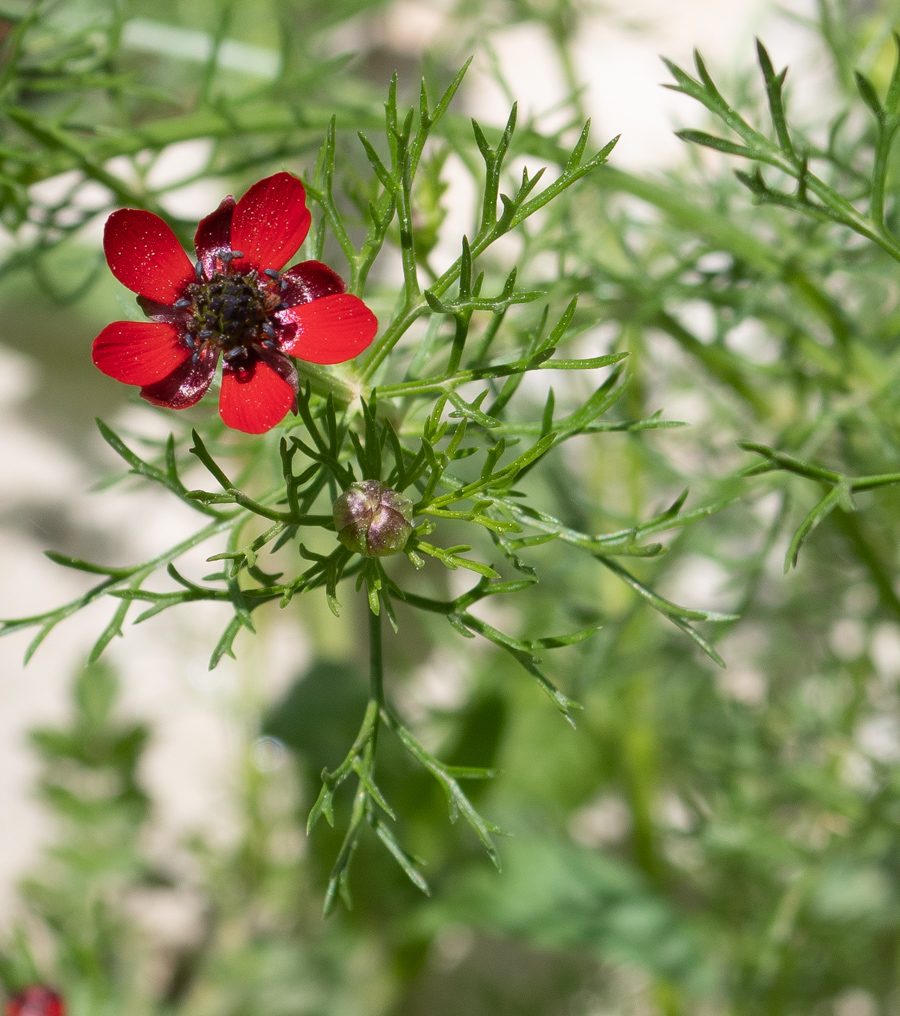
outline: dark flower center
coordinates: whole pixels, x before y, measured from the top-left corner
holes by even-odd
[[[242,360],[253,345],[273,346],[276,333],[269,319],[281,303],[277,285],[273,288],[270,279],[261,284],[256,269],[245,274],[215,274],[209,279],[199,279],[187,287],[185,297],[190,301],[193,320],[190,330],[199,345],[211,345],[222,351],[226,360],[233,362]]]

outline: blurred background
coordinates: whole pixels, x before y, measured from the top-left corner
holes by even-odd
[[[357,908],[322,922],[318,909],[337,834],[302,834],[320,770],[343,757],[365,697],[355,630],[312,599],[264,617],[259,638],[240,637],[237,658],[208,671],[208,656],[228,615],[207,604],[157,617],[113,640],[100,666],[84,667],[109,608],[96,603],[53,631],[26,667],[21,663],[33,631],[0,640],[0,973],[12,988],[32,970],[64,984],[78,1013],[452,1014],[803,1013],[874,1016],[900,1007],[900,709],[900,605],[896,590],[896,494],[870,495],[864,523],[843,515],[818,530],[797,573],[781,574],[788,529],[812,504],[810,492],[790,479],[739,482],[738,437],[809,448],[858,472],[896,469],[896,386],[870,394],[893,369],[896,268],[776,209],[756,210],[724,160],[688,149],[672,129],[709,126],[699,106],[669,90],[660,54],[688,68],[696,46],[735,105],[760,109],[753,36],[763,37],[778,68],[790,63],[790,114],[818,145],[842,109],[859,151],[870,136],[848,70],[861,65],[885,88],[896,12],[889,3],[738,0],[395,2],[271,0],[72,0],[47,4],[25,35],[22,81],[3,80],[7,104],[34,114],[14,129],[43,144],[36,122],[89,123],[110,153],[100,165],[59,148],[60,168],[2,153],[25,169],[2,218],[0,296],[0,617],[21,617],[79,596],[88,583],[43,557],[44,549],[122,565],[145,559],[193,529],[189,510],[136,482],[105,484],[122,467],[96,433],[95,416],[148,441],[164,439],[172,423],[91,366],[89,342],[109,320],[132,315],[132,297],[108,275],[99,246],[105,214],[135,188],[190,235],[190,224],[266,171],[310,172],[331,111],[351,146],[356,125],[372,130],[394,71],[409,102],[423,73],[445,82],[473,54],[455,114],[502,127],[513,99],[534,136],[563,137],[580,116],[591,116],[594,147],[621,133],[611,164],[620,176],[593,176],[571,213],[569,278],[536,240],[524,254],[529,279],[557,294],[578,291],[594,319],[587,346],[632,351],[628,414],[663,413],[687,428],[579,442],[566,468],[585,494],[566,509],[601,531],[632,523],[691,487],[693,505],[733,495],[737,505],[680,533],[652,570],[658,589],[678,602],[742,615],[721,633],[722,671],[607,578],[552,560],[541,596],[511,621],[525,631],[564,597],[601,612],[605,631],[564,665],[584,712],[576,733],[489,649],[423,631],[392,647],[398,707],[463,764],[499,765],[503,775],[481,790],[481,810],[515,835],[500,842],[505,871],[498,876],[402,759],[389,763],[388,787],[410,812],[407,834],[428,863],[435,896],[421,899],[373,849],[357,859]],[[445,153],[435,263],[450,262],[472,220],[475,191],[465,151]],[[820,284],[869,359],[849,381],[814,301],[799,298],[787,262]],[[709,224],[716,215],[777,253],[778,270],[762,268]],[[387,257],[372,282],[374,306],[389,309],[397,268]],[[11,39],[33,4],[0,0],[0,34]],[[87,76],[102,72],[122,76],[111,98],[92,92]],[[96,785],[72,780],[72,767],[87,750]],[[259,117],[258,133],[229,129],[229,118]]]

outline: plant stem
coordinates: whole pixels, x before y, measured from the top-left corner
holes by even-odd
[[[381,715],[384,707],[383,680],[383,656],[381,616],[374,614],[371,610],[367,610],[369,621],[370,659],[370,708],[375,711],[372,726],[372,733],[366,748],[367,760],[374,756],[376,748]]]

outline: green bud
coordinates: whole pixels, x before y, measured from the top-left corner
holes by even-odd
[[[333,507],[335,525],[339,540],[348,549],[367,557],[382,557],[403,550],[412,530],[413,502],[377,480],[363,480],[354,483],[335,500]]]

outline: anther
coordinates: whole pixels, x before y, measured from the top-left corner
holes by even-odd
[[[280,272],[274,269],[270,268],[264,270],[264,274],[274,280],[280,279]]]
[[[192,305],[192,300],[185,298],[181,298],[174,303],[174,308],[179,309],[184,309]]]
[[[223,355],[224,360],[228,362],[245,357],[246,355],[246,348],[239,346],[226,351]]]
[[[221,258],[226,264],[235,259],[239,259],[244,257],[243,252],[231,250],[224,252],[220,255]]]
[[[210,338],[216,334],[213,330],[205,329],[199,332],[200,338]]]
[[[203,266],[202,261],[198,260],[195,266],[195,273],[197,280],[204,280],[204,270]]]
[[[189,334],[184,334],[184,340],[186,344],[187,344],[189,348],[193,349],[195,345],[195,340],[193,336]]]
[[[285,279],[280,279],[280,289],[283,293],[288,287],[288,281]]]
[[[270,323],[266,322],[261,326],[263,331],[269,338],[274,340],[276,337],[276,333],[273,327]]]

